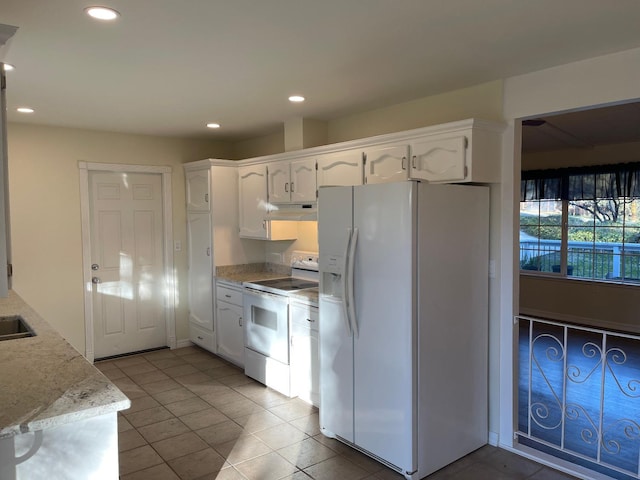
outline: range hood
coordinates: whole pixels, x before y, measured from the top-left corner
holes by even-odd
[[[265,220],[292,221],[317,221],[317,210],[315,202],[310,204],[291,204],[271,205],[270,211],[265,215]]]

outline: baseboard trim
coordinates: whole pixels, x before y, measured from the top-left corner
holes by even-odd
[[[488,441],[489,445],[497,447],[498,445],[499,447],[499,438],[497,433],[495,432],[489,432],[488,439]]]
[[[181,339],[176,341],[176,347],[174,348],[179,348],[188,347],[194,345],[189,339]]]

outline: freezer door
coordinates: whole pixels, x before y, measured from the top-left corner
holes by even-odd
[[[415,283],[416,206],[414,196],[418,193],[414,181],[354,187],[354,227],[359,231],[355,256],[354,295],[359,335],[354,341],[354,386],[355,444],[407,472],[413,472],[417,467],[417,362]]]
[[[338,436],[353,443],[353,337],[347,321],[344,299],[346,253],[352,227],[352,187],[323,187],[319,189],[318,212],[319,263],[320,275],[319,324],[320,401],[320,428],[324,434],[331,437]]]
[[[328,272],[342,275],[343,271],[345,250],[347,245],[349,232],[352,227],[352,201],[353,187],[323,187],[319,188],[318,209],[318,232],[319,254],[319,272]]]
[[[333,437],[338,436],[350,442],[354,442],[353,379],[353,339],[348,335],[343,315],[342,301],[338,299],[321,295],[319,302],[320,319],[319,324],[320,401],[319,420],[321,430],[326,436]]]

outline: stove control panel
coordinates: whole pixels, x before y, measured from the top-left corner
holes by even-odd
[[[293,251],[291,257],[291,264],[292,268],[304,269],[307,270],[318,271],[318,263],[319,257],[318,252],[297,251]]]

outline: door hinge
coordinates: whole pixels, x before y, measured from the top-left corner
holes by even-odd
[[[12,277],[13,273],[13,268],[11,263],[7,264],[7,275],[8,277]]]

